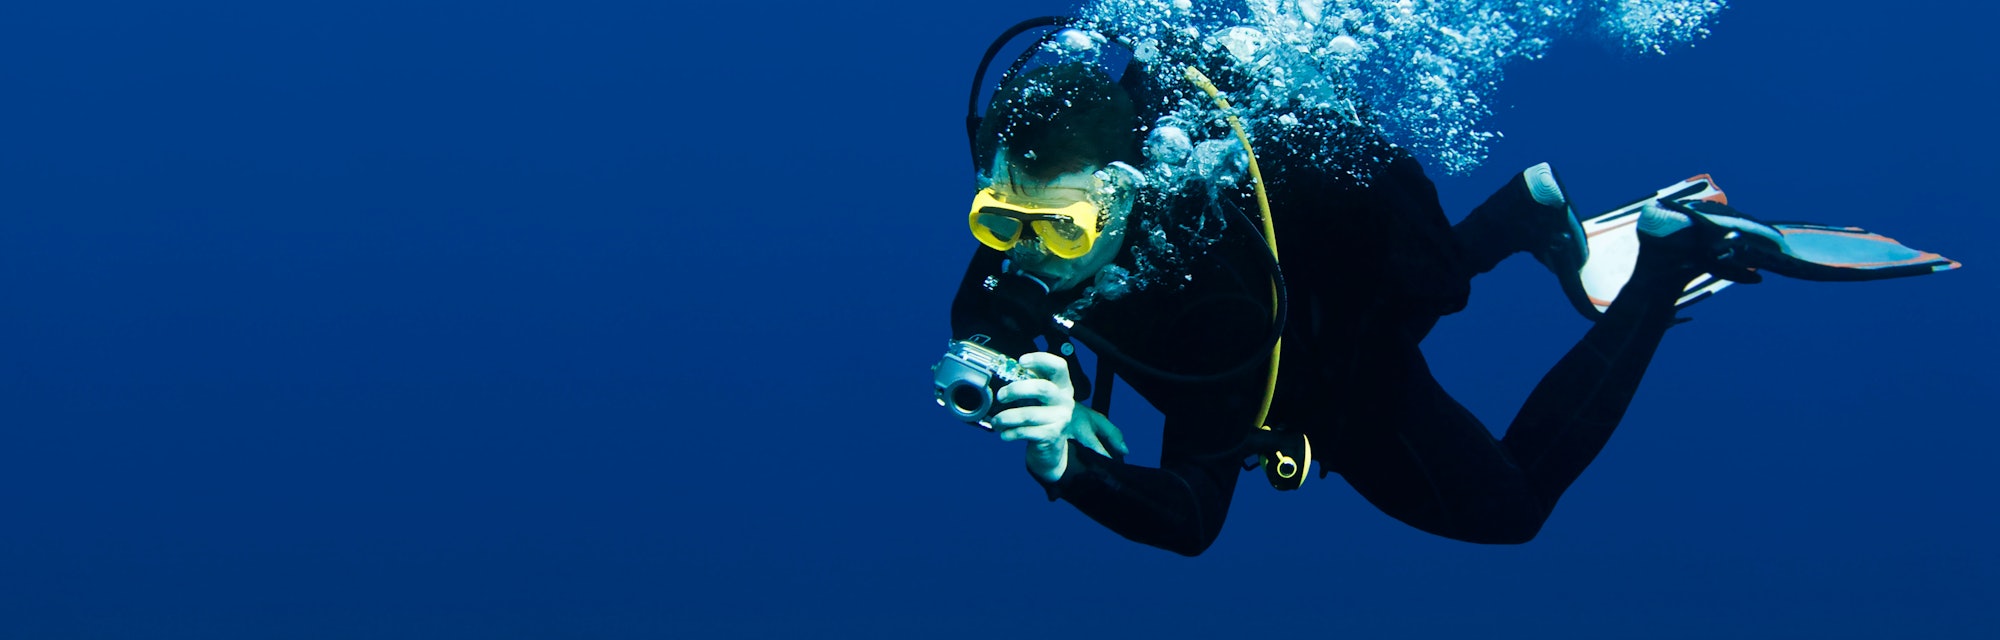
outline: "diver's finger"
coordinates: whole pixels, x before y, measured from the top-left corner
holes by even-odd
[[[1020,363],[1040,378],[1050,381],[1063,389],[1073,389],[1067,361],[1056,355],[1044,352],[1037,352],[1024,355],[1019,359]]]
[[[1021,428],[1047,425],[1059,429],[1065,426],[1069,411],[1060,407],[1042,406],[1025,406],[1007,409],[994,415],[989,422],[994,426],[996,431],[1006,431]]]
[[[1122,431],[1118,428],[1105,417],[1092,412],[1091,423],[1093,429],[1101,439],[1105,441],[1117,455],[1113,457],[1121,458],[1129,453],[1129,449],[1122,435]]]
[[[1111,456],[1092,429],[1086,428],[1072,435],[1072,439],[1078,443],[1108,458]]]
[[[1042,423],[1027,423],[1029,424],[1002,429],[996,425],[996,430],[1001,440],[1009,442],[1020,440],[1044,444],[1056,442],[1063,437],[1061,426]]]
[[[1030,379],[1012,383],[1001,388],[995,395],[995,400],[1004,403],[1024,401],[1033,401],[1043,405],[1056,404],[1060,398],[1066,397],[1064,391],[1053,382],[1041,379]]]

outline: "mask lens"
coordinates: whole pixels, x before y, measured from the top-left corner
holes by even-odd
[[[1021,230],[1021,221],[1010,217],[992,214],[980,214],[977,221],[997,238],[1009,240],[1017,239]]]
[[[1051,253],[1063,258],[1075,258],[1087,253],[1090,247],[1090,241],[1085,230],[1070,220],[1060,220],[1048,221],[1034,221],[1033,227]]]
[[[972,220],[972,230],[976,238],[989,247],[998,250],[1010,249],[1019,239],[1023,223],[1016,219],[1001,215],[985,213],[974,213]]]

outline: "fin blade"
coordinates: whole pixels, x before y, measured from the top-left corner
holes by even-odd
[[[1856,227],[1793,222],[1772,224],[1785,238],[1783,255],[1762,256],[1767,263],[1761,266],[1775,273],[1798,279],[1817,281],[1861,281],[1915,276],[1957,269],[1962,264],[1934,252],[1911,248],[1891,238]]]

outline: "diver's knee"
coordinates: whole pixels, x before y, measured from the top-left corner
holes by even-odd
[[[1479,544],[1500,545],[1515,545],[1527,543],[1537,536],[1548,518],[1548,511],[1531,508],[1509,508],[1505,509],[1486,509],[1457,519],[1447,531],[1431,530],[1436,534],[1462,541]]]
[[[1447,530],[1426,529],[1430,532],[1440,536],[1468,543],[1491,545],[1515,545],[1524,544],[1534,539],[1538,534],[1541,527],[1538,523],[1531,526],[1512,525],[1496,526],[1491,525],[1463,527]]]
[[[1515,545],[1527,543],[1537,536],[1545,523],[1549,512],[1538,509],[1515,509],[1504,512],[1495,513],[1493,517],[1475,526],[1480,529],[1478,543],[1498,545]]]
[[[1538,535],[1542,524],[1538,522],[1525,527],[1519,525],[1501,528],[1490,533],[1488,539],[1477,541],[1483,544],[1502,545],[1515,545],[1524,544],[1532,540]]]
[[[1205,533],[1183,539],[1173,543],[1160,545],[1163,548],[1185,557],[1196,557],[1207,551],[1218,536],[1213,534]]]

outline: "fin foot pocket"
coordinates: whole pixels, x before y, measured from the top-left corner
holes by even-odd
[[[1590,248],[1583,230],[1557,174],[1549,164],[1545,162],[1528,168],[1520,174],[1519,181],[1527,193],[1532,205],[1527,222],[1533,230],[1529,252],[1535,259],[1560,277],[1576,272],[1587,262]]]

